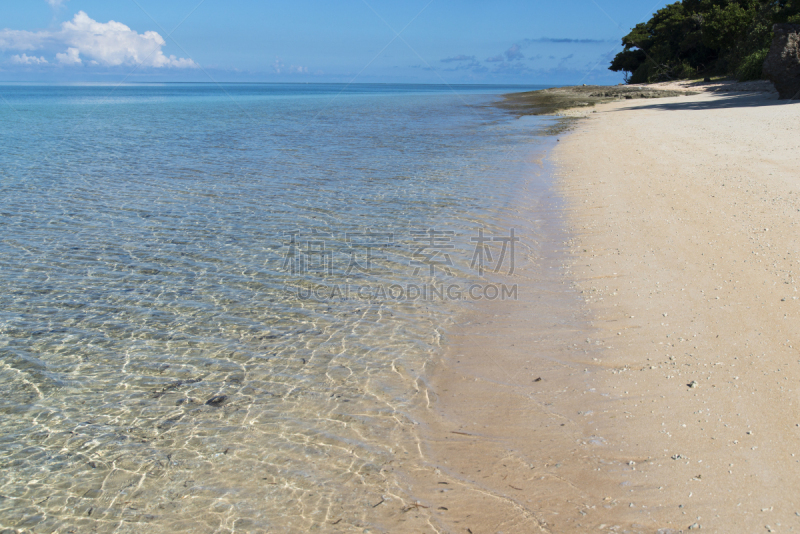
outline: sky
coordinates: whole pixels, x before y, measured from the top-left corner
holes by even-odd
[[[91,82],[195,81],[200,82],[293,82],[497,84],[614,84],[622,82],[622,74],[608,71],[610,61],[621,49],[620,40],[636,23],[645,21],[668,2],[633,0],[491,0],[297,0],[287,1],[255,0],[0,0],[0,81]]]

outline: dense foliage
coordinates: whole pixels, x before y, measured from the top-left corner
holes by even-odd
[[[615,57],[610,67],[613,72],[625,71],[627,83],[644,83],[716,75],[731,75],[743,81],[761,78],[761,69],[772,39],[772,25],[777,22],[800,23],[800,0],[681,0],[660,10],[646,23],[640,23],[621,40],[625,49]]]

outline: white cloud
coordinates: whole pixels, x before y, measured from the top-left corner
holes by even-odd
[[[66,0],[46,0],[46,1],[51,7],[56,8],[61,7]]]
[[[115,66],[126,65],[132,66],[136,65],[159,68],[171,67],[176,68],[197,68],[198,66],[193,60],[164,54],[162,49],[167,43],[156,31],[148,31],[140,34],[123,24],[112,20],[107,23],[98,22],[92,19],[84,12],[80,11],[69,21],[62,23],[60,30],[32,32],[6,29],[0,31],[0,50],[15,50],[20,51],[50,49],[67,51],[57,53],[56,58],[62,65],[75,65],[83,63],[80,56],[88,59],[91,65]]]
[[[36,33],[24,31],[4,29],[0,31],[0,50],[13,50],[22,51],[35,50],[43,48],[47,40],[43,32]]]
[[[308,74],[309,72],[307,67],[300,66],[296,66],[292,65],[288,67],[277,57],[272,66],[273,70],[276,74]]]
[[[56,54],[56,58],[59,63],[63,65],[79,65],[83,63],[79,56],[81,52],[76,48],[68,48],[66,53],[60,53]]]
[[[11,61],[12,63],[22,65],[35,65],[48,64],[48,61],[44,57],[28,56],[24,54],[12,56]]]

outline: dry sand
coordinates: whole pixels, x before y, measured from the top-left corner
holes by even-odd
[[[419,450],[429,466],[409,482],[421,505],[408,513],[426,515],[433,530],[444,532],[680,532],[698,528],[712,532],[800,532],[800,297],[796,279],[800,266],[800,104],[776,100],[773,93],[720,91],[692,96],[602,104],[561,141],[553,155],[565,204],[553,207],[569,231],[541,261],[540,270],[550,275],[523,283],[539,292],[518,302],[483,304],[450,338],[452,348],[431,379],[433,413]]]

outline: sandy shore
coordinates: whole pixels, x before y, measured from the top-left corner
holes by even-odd
[[[683,530],[694,524],[716,532],[800,531],[800,317],[800,301],[795,278],[800,258],[800,149],[800,105],[778,101],[770,93],[718,93],[640,104],[616,104],[603,107],[560,146],[555,155],[561,166],[563,191],[575,209],[569,218],[575,237],[573,275],[591,310],[598,335],[606,347],[598,364],[608,369],[593,380],[610,401],[597,416],[596,430],[637,463],[625,477],[631,484],[629,511],[620,517],[648,526]]]
[[[719,91],[692,96],[602,104],[570,134],[562,137],[553,154],[563,202],[556,211],[568,229],[557,246],[540,261],[546,280],[526,280],[527,288],[539,288],[534,297],[484,306],[451,337],[452,348],[431,381],[436,415],[420,448],[431,468],[411,483],[436,530],[458,532],[680,532],[698,528],[713,532],[800,532],[800,295],[795,278],[800,267],[800,104],[778,101],[772,93]]]

